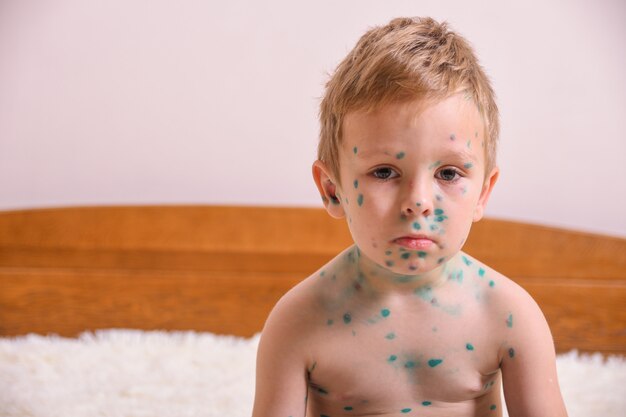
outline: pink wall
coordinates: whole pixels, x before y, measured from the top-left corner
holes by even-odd
[[[446,20],[473,43],[497,90],[502,116],[500,163],[503,171],[488,211],[490,215],[626,236],[626,188],[622,177],[626,147],[626,4],[621,1],[550,1],[504,2],[492,0],[469,6],[467,2],[329,0],[299,3],[285,0],[216,2],[148,0],[106,1],[86,0],[0,1],[0,209],[68,205],[117,204],[218,204],[319,205],[309,166],[315,157],[318,97],[329,73],[367,27],[385,22],[396,15],[427,15]]]

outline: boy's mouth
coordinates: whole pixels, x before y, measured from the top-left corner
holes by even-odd
[[[432,246],[435,242],[431,239],[424,235],[417,235],[415,236],[405,236],[398,238],[394,239],[392,242],[408,249],[412,249],[419,250],[427,249]]]

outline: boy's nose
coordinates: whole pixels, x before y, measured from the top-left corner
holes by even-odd
[[[432,212],[432,204],[424,200],[420,200],[422,201],[417,201],[407,202],[403,205],[402,212],[403,215],[408,217],[421,215],[427,218]]]
[[[428,189],[428,187],[411,182],[409,183],[407,192],[403,200],[401,209],[402,213],[401,214],[408,217],[421,215],[426,217],[430,215],[433,210],[432,191]]]

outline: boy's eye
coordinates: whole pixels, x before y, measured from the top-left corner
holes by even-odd
[[[392,168],[386,167],[376,168],[372,173],[372,174],[375,178],[385,180],[397,177],[398,175]]]
[[[452,168],[446,168],[439,171],[438,170],[437,176],[438,178],[448,182],[451,182],[457,179],[460,175],[458,171]]]

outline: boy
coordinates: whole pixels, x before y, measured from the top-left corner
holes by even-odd
[[[499,128],[497,109],[490,84],[467,42],[433,19],[396,19],[365,34],[336,70],[328,84],[321,106],[321,138],[313,175],[329,215],[336,218],[346,217],[355,244],[287,293],[275,306],[264,328],[258,351],[254,417],[351,416],[502,416],[500,389],[502,383],[510,417],[567,416],[557,381],[553,341],[542,312],[526,292],[510,280],[460,251],[474,221],[479,221],[498,175],[494,157]]]

